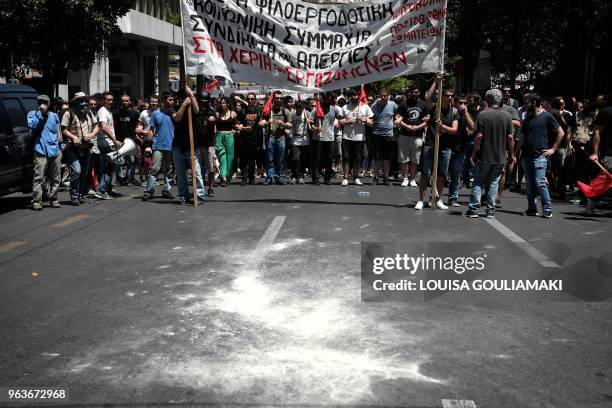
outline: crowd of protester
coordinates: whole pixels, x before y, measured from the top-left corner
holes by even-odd
[[[466,216],[477,217],[483,193],[486,201],[486,217],[493,217],[500,206],[504,189],[523,192],[523,179],[528,202],[524,215],[552,217],[552,199],[565,200],[568,192],[577,193],[577,181],[588,182],[601,170],[592,162],[597,161],[609,168],[612,164],[611,110],[604,95],[596,96],[593,100],[561,97],[544,99],[534,93],[522,95],[522,101],[514,100],[510,86],[490,90],[485,94],[457,95],[447,88],[438,96],[434,81],[422,100],[420,88],[412,86],[402,95],[391,96],[385,88],[365,102],[355,90],[348,89],[340,96],[333,92],[323,93],[320,98],[295,99],[278,91],[259,99],[252,93],[213,98],[205,91],[194,93],[189,87],[136,101],[124,93],[117,102],[112,92],[91,96],[78,92],[69,103],[60,100],[50,101],[46,94],[38,97],[38,109],[28,113],[28,123],[36,138],[32,209],[42,210],[43,183],[48,180],[48,196],[52,207],[59,207],[58,191],[64,182],[69,185],[71,205],[85,204],[87,195],[106,201],[114,196],[113,184],[144,186],[143,201],[154,198],[156,186],[162,185],[161,197],[189,205],[191,177],[187,172],[192,167],[189,122],[191,115],[195,153],[196,192],[201,200],[215,196],[215,189],[233,184],[296,184],[331,185],[334,178],[342,186],[363,185],[366,178],[369,183],[419,189],[419,198],[414,209],[421,210],[432,202],[439,210],[459,206],[459,188],[472,189]],[[439,130],[438,178],[432,181],[434,158],[434,136]],[[593,213],[596,202],[577,195],[589,214]],[[133,149],[118,158],[108,154],[124,147],[126,140]],[[435,182],[438,195],[433,201],[426,190]],[[441,98],[440,120],[436,121],[436,97]],[[541,201],[541,213],[535,201],[539,194]],[[173,193],[173,185],[178,187],[177,199]]]

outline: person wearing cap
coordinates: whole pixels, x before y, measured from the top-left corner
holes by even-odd
[[[50,100],[47,95],[39,95],[37,98],[38,109],[31,111],[27,115],[27,120],[29,128],[35,139],[33,188],[32,205],[32,210],[39,211],[43,209],[42,204],[43,193],[42,186],[48,169],[50,186],[49,195],[50,203],[53,208],[59,208],[58,193],[61,180],[60,168],[61,164],[60,133],[59,135],[60,121],[58,115],[54,112],[49,110]]]
[[[62,134],[66,143],[65,153],[70,169],[70,187],[71,205],[77,206],[85,202],[87,179],[89,175],[90,161],[91,157],[90,150],[93,146],[93,141],[97,136],[99,130],[96,119],[88,107],[86,96],[83,92],[76,92],[69,108],[62,115],[61,122]]]

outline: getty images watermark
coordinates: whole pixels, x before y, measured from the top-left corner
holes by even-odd
[[[495,302],[507,300],[564,301],[584,300],[589,301],[604,300],[612,296],[612,277],[591,268],[591,276],[584,277],[589,267],[588,263],[580,263],[558,268],[544,267],[534,260],[527,260],[517,247],[510,245],[495,246],[478,243],[390,244],[378,243],[363,243],[361,269],[363,301],[399,301],[430,300],[443,296],[454,296],[458,299]],[[566,254],[565,248],[560,248],[558,252]],[[593,286],[593,277],[597,282]]]

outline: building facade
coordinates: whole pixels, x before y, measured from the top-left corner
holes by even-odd
[[[167,21],[169,16],[179,16],[179,0],[134,0],[130,11],[117,21],[122,34],[104,46],[104,51],[98,55],[94,64],[88,70],[69,71],[66,95],[59,95],[65,97],[79,91],[91,95],[109,90],[117,94],[126,93],[135,98],[159,93],[169,89],[171,67],[178,65],[177,57],[182,51],[182,33],[180,27]]]

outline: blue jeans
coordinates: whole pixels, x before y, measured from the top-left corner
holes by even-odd
[[[73,146],[68,146],[65,151],[66,157],[70,167],[70,197],[73,199],[85,196],[86,192],[87,181],[89,174],[89,168],[91,155],[89,149],[84,149]]]
[[[483,187],[487,190],[486,201],[487,209],[487,213],[494,213],[498,188],[504,166],[503,164],[489,164],[477,163],[474,169],[474,179],[470,197],[469,208],[473,210],[478,210],[481,202],[481,196]]]
[[[164,184],[163,191],[167,193],[171,191],[171,181],[168,175],[170,171],[172,158],[172,152],[164,150],[153,150],[152,159],[152,165],[148,175],[146,188],[144,192],[154,196],[157,178],[160,172],[164,174]]]
[[[112,188],[112,177],[114,170],[114,161],[104,154],[100,154],[99,157],[99,176],[100,180],[99,183],[98,192],[101,193],[110,192]]]
[[[450,159],[449,168],[449,186],[448,190],[449,202],[458,201],[459,195],[459,185],[463,169],[466,154],[463,152],[453,152]]]
[[[546,175],[548,162],[547,158],[542,155],[533,157],[528,155],[523,155],[522,160],[521,159],[525,174],[528,205],[528,209],[537,209],[536,197],[539,192],[541,198],[543,211],[552,210],[552,204],[546,180]]]
[[[281,177],[283,173],[285,145],[285,137],[272,137],[268,136],[266,140],[267,168],[267,178],[270,180]]]
[[[183,151],[177,147],[173,147],[172,152],[174,165],[177,178],[178,190],[178,195],[185,198],[190,198],[189,188],[190,180],[188,181],[186,173],[187,169],[191,168],[191,163],[190,150]],[[197,193],[200,200],[204,200],[205,194],[203,180],[199,160],[199,147],[195,147],[195,157]]]

